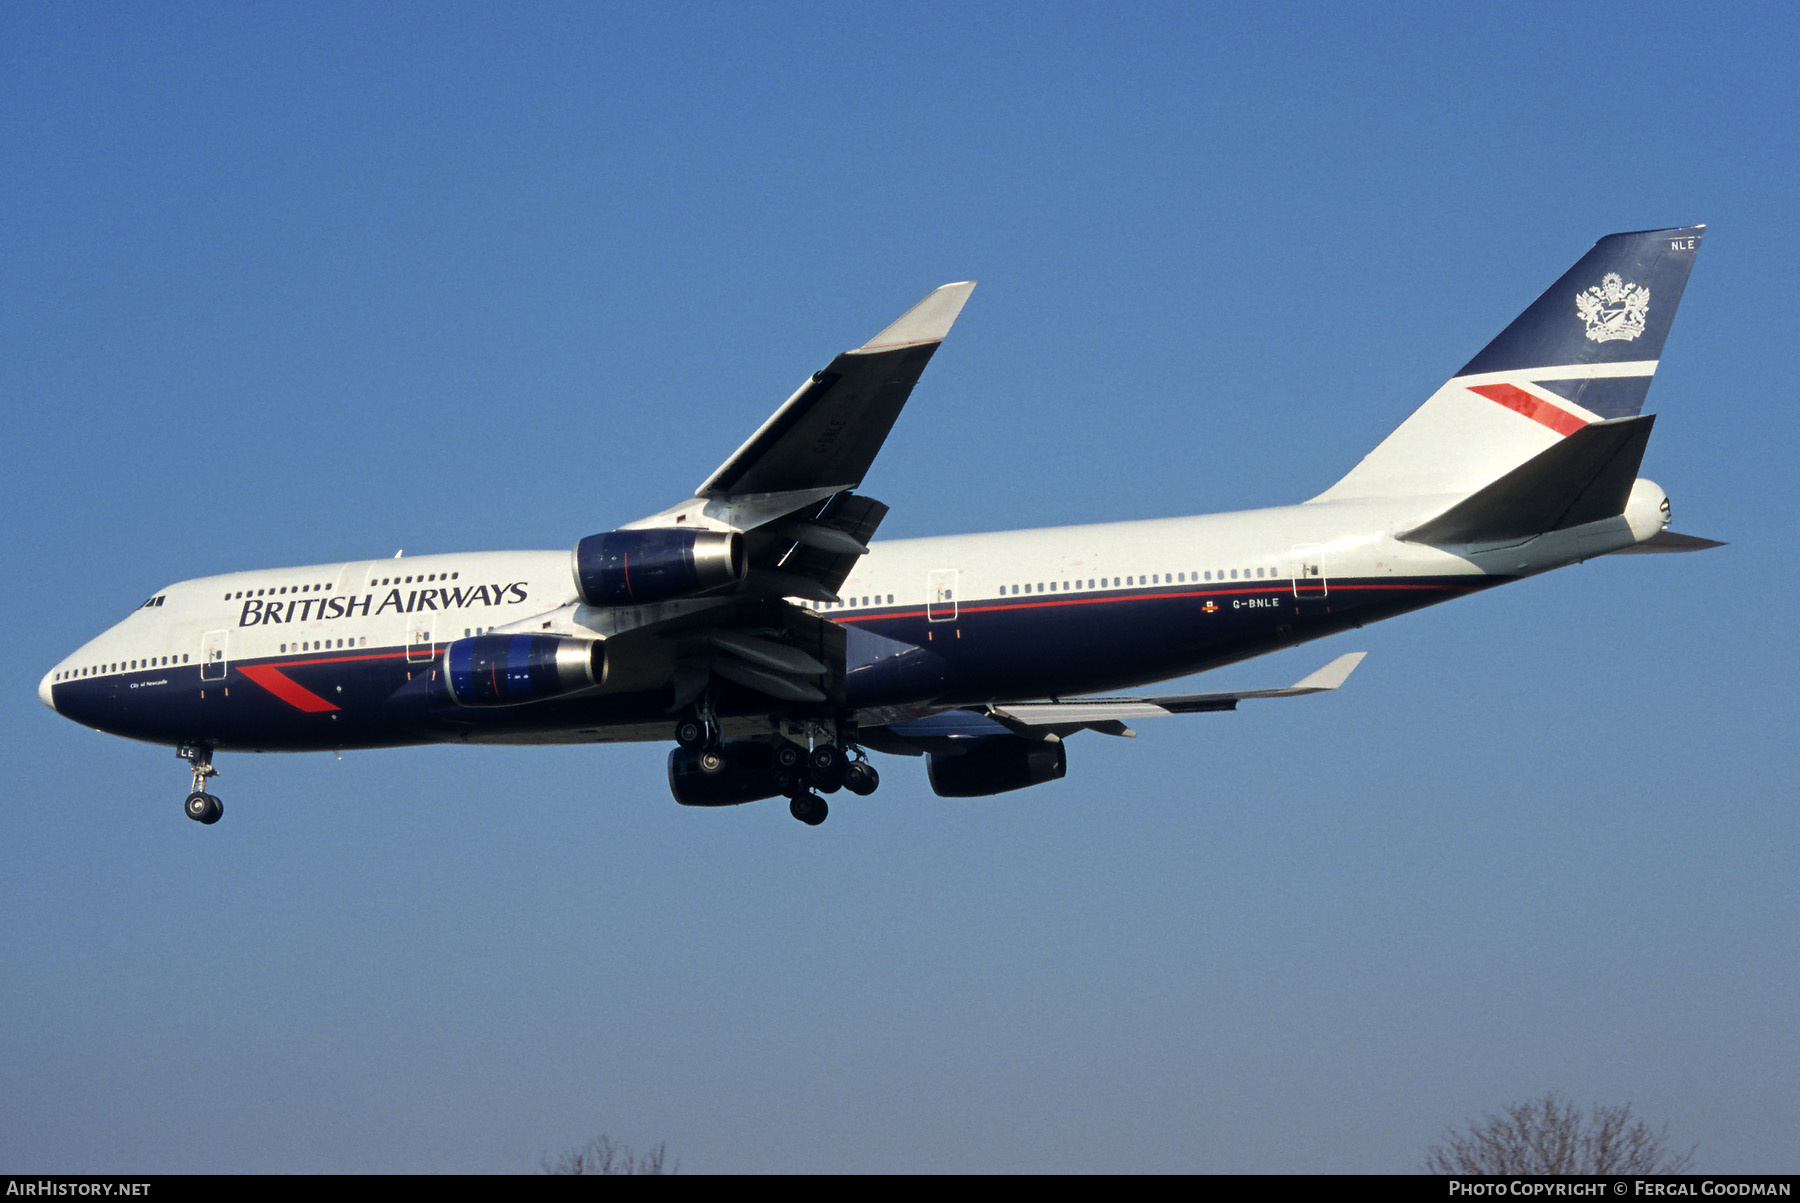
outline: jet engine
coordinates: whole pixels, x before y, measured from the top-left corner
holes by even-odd
[[[669,754],[668,769],[670,790],[676,801],[682,805],[712,807],[736,805],[775,796],[781,792],[775,781],[774,747],[770,743],[754,740],[726,740],[714,752],[676,748]]]
[[[455,640],[445,650],[445,681],[453,702],[468,707],[508,706],[546,700],[603,683],[607,665],[602,641],[541,634],[490,634]]]
[[[956,753],[933,753],[927,756],[928,779],[935,793],[942,797],[972,797],[992,795],[1062,778],[1066,772],[1066,753],[1061,740],[1035,740],[1012,736],[991,736],[975,740],[967,751]]]
[[[743,537],[740,533],[699,530],[650,529],[614,531],[583,538],[573,552],[573,574],[581,601],[592,606],[616,606],[646,604],[696,595],[742,580],[748,569]]]

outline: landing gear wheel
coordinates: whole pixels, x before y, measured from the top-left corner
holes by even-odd
[[[825,744],[814,748],[807,758],[808,772],[814,786],[823,792],[830,793],[842,787],[845,781],[846,760],[841,750],[834,745]]]
[[[216,823],[222,815],[223,809],[222,802],[215,796],[202,792],[194,792],[187,797],[184,808],[189,818],[206,825]]]
[[[810,793],[803,793],[792,798],[790,802],[790,813],[796,819],[809,826],[817,826],[825,820],[828,814],[828,806],[825,799]]]
[[[687,717],[679,721],[675,726],[674,737],[679,746],[690,751],[697,751],[706,746],[708,733],[707,724],[697,717]]]
[[[802,750],[794,744],[784,741],[776,749],[774,757],[776,766],[781,769],[795,770],[800,766],[803,756]]]
[[[863,761],[850,763],[844,770],[843,779],[844,787],[857,796],[870,796],[879,786],[879,775],[873,766]]]

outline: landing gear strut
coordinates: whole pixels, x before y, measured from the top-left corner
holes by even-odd
[[[178,757],[187,761],[192,771],[192,791],[185,800],[184,809],[189,818],[206,825],[216,823],[223,814],[223,805],[219,798],[205,791],[207,780],[219,772],[211,763],[212,749],[209,745],[185,744],[177,748]]]
[[[678,745],[689,751],[716,750],[721,740],[721,730],[712,709],[710,689],[698,698],[691,712],[677,721],[673,735]]]
[[[783,742],[776,751],[776,782],[790,799],[790,812],[797,820],[814,827],[825,820],[829,807],[821,794],[833,793],[841,788],[859,796],[871,795],[879,785],[879,774],[868,762],[862,749],[850,741],[851,728],[841,728],[834,732],[816,726],[811,733],[814,741],[809,752],[791,742]]]
[[[813,783],[810,754],[795,743],[784,741],[777,746],[775,753],[775,783],[790,799],[790,812],[795,819],[811,826],[817,826],[827,817],[828,807],[824,799],[810,790]]]
[[[720,750],[721,734],[719,726],[712,713],[709,698],[703,696],[692,713],[680,719],[676,724],[674,733],[676,741],[683,749],[699,754],[698,763],[703,772],[714,774],[721,772],[727,767],[725,758]]]

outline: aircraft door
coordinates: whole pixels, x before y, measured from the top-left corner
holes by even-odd
[[[227,649],[228,631],[221,629],[204,633],[201,648],[201,681],[216,681],[224,679],[228,670]]]
[[[407,644],[407,658],[409,663],[423,663],[432,660],[436,650],[434,636],[435,620],[437,616],[435,611],[427,611],[410,616],[409,629]]]
[[[1299,600],[1316,600],[1325,598],[1328,593],[1328,581],[1320,547],[1303,545],[1290,550],[1289,557],[1294,596]]]
[[[929,572],[926,583],[927,611],[928,621],[934,623],[955,622],[958,616],[958,604],[956,596],[958,579],[958,569],[941,569]]]

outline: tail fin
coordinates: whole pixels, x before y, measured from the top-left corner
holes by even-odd
[[[1573,433],[1599,421],[1638,415],[1706,227],[1692,227],[1610,235],[1604,238],[1353,469],[1315,501],[1368,497],[1468,494],[1489,485]]]

